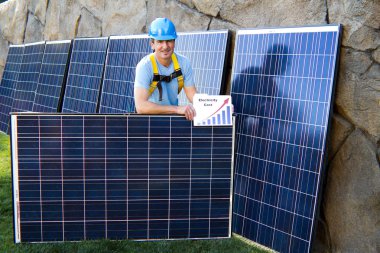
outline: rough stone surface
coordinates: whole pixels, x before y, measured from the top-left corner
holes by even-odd
[[[363,74],[364,73],[368,70],[372,63],[372,61],[369,54],[364,52],[353,50],[349,48],[342,48],[341,52],[341,56],[344,60],[346,69],[351,72],[359,74]]]
[[[28,8],[29,12],[33,13],[33,14],[37,20],[38,19],[44,26],[46,18],[46,13],[48,2],[48,0],[32,0],[28,1]]]
[[[255,1],[257,0],[241,1],[228,0],[223,2],[220,12],[220,17],[225,20],[233,23],[242,27],[273,26],[278,26],[314,24],[325,24],[326,9],[324,1],[318,0],[304,1],[300,0],[280,1]]]
[[[61,9],[58,1],[49,1],[49,4],[47,9],[45,26],[44,35],[44,39],[47,40],[58,40],[60,37],[60,33],[59,20]]]
[[[374,60],[378,63],[380,63],[380,47],[379,47],[373,52],[372,56]]]
[[[8,1],[0,4],[0,28],[1,36],[6,40],[14,44],[21,44],[23,43],[25,27],[26,27],[27,13],[27,6],[25,0],[19,1],[12,0],[14,1]]]
[[[107,2],[110,4],[115,4],[113,3],[118,1],[112,0],[79,0],[79,2],[81,6],[86,8],[90,13],[98,19],[100,20],[103,18],[104,14],[105,6],[105,2]],[[125,1],[125,5],[127,5],[129,1]]]
[[[333,252],[380,252],[380,170],[378,162],[376,158],[376,149],[368,141],[360,130],[355,130],[348,138],[335,157],[330,167],[325,197],[324,211],[331,235]]]
[[[76,37],[99,37],[102,35],[101,32],[101,21],[90,13],[86,8],[82,8],[81,11],[80,19],[78,27],[78,31],[76,35]]]
[[[372,79],[364,75],[360,75],[349,71],[347,66],[348,62],[344,62],[343,58],[339,75],[339,81],[336,88],[336,97],[335,102],[337,111],[351,122],[371,135],[377,140],[380,138],[380,122],[379,118],[380,84],[379,80]]]
[[[117,35],[140,34],[145,33],[146,19],[147,11],[146,4],[144,0],[129,1],[126,2],[122,0],[114,0],[112,1],[106,1],[103,21],[102,30],[103,36]]]
[[[193,1],[191,0],[180,0],[178,1],[186,5],[191,8],[194,8],[195,7]]]
[[[328,1],[329,17],[330,23],[340,23],[344,25],[342,45],[361,50],[374,49],[380,44],[380,33],[378,32],[380,21],[380,1],[367,0],[361,1],[330,0]]]
[[[43,34],[43,30],[44,28],[38,19],[30,13],[29,12],[28,19],[25,34],[24,43],[30,43],[44,40]]]
[[[157,17],[166,17],[173,21],[176,25],[177,31],[198,31],[207,30],[208,26],[210,22],[210,18],[205,15],[195,11],[195,10],[188,8],[185,4],[180,4],[173,0],[152,0],[148,1],[147,26]]]
[[[333,159],[333,158],[340,148],[346,139],[351,133],[354,129],[354,126],[343,118],[343,117],[337,114],[334,114],[332,118],[332,123],[330,135],[330,139],[328,147],[328,152],[329,160]]]
[[[5,65],[8,52],[8,42],[0,37],[0,80],[1,82],[2,74],[4,70]]]
[[[60,0],[58,4],[59,4],[58,9],[59,7],[59,17],[54,17],[59,20],[58,27],[59,25],[59,39],[71,39],[75,37],[76,37],[81,17],[81,5],[79,5],[76,1],[68,0]]]
[[[216,17],[221,9],[223,2],[222,0],[207,1],[201,0],[193,0],[192,2],[199,11],[205,14],[210,15]]]

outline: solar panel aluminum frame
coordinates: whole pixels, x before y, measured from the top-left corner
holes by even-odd
[[[61,87],[59,95],[59,98],[56,110],[56,112],[60,112],[62,107],[64,93],[65,91],[67,76],[69,68],[69,64],[71,56],[72,44],[72,40],[60,40],[56,41],[46,41],[45,47],[45,51],[46,51],[46,45],[59,44],[66,43],[70,43],[69,50],[68,48],[68,53],[65,70],[64,71],[62,79]],[[44,63],[45,53],[44,54],[41,64],[41,68]],[[41,73],[40,71],[40,73],[39,80],[37,85],[37,89],[38,89],[38,85],[40,81]],[[36,97],[35,97],[33,105],[33,108],[34,108]],[[37,111],[33,109],[32,112],[37,112]]]
[[[333,106],[335,90],[335,85],[337,82],[338,77],[339,61],[340,50],[342,33],[342,25],[338,24],[330,24],[330,25],[294,27],[286,27],[272,28],[274,27],[251,29],[242,29],[237,31],[235,42],[235,50],[236,50],[238,43],[238,36],[246,34],[264,34],[287,33],[301,33],[305,31],[314,32],[336,32],[336,57],[333,63],[334,67],[332,70],[331,87],[329,101],[327,108],[328,118],[327,116],[326,133],[322,147],[324,154],[320,162],[321,164],[318,169],[320,174],[317,185],[315,202],[314,203],[313,218],[311,228],[308,252],[310,252],[316,235],[316,225],[315,223],[320,212],[320,208],[322,197],[324,181],[327,176],[326,170],[327,168],[327,153],[326,155],[327,143],[329,140],[329,134],[331,126],[331,121],[333,110]],[[237,52],[235,51],[235,55],[233,62],[233,67],[231,77],[231,84],[233,86],[236,60],[237,62],[236,56]],[[236,235],[250,241],[250,239],[233,231]],[[233,188],[235,192],[236,179],[234,176],[234,184]],[[237,166],[236,160],[237,156],[235,152],[234,163]],[[236,197],[234,191],[234,202]],[[238,149],[236,146],[235,151],[236,153]],[[235,134],[239,131],[237,128]],[[233,170],[237,170],[235,166]],[[237,115],[236,120],[239,120]],[[234,224],[231,225],[234,229]],[[232,93],[233,87],[232,86],[231,91]],[[238,137],[234,139],[237,141]],[[270,247],[266,245],[263,247]]]
[[[14,242],[19,243],[23,242],[21,238],[20,214],[20,210],[19,197],[20,199],[19,181],[14,178],[19,178],[18,169],[19,171],[18,162],[18,149],[17,138],[18,134],[17,130],[18,124],[17,124],[19,116],[48,116],[55,116],[62,117],[60,116],[77,117],[99,117],[103,116],[111,118],[122,117],[130,117],[128,116],[144,118],[145,117],[155,118],[164,117],[168,117],[176,119],[183,118],[182,116],[174,115],[163,116],[157,115],[148,115],[126,114],[66,114],[44,113],[29,113],[21,112],[19,113],[12,113],[11,118],[11,150],[12,178],[13,214],[14,236]],[[233,183],[232,176],[233,178],[234,145],[235,132],[235,127],[234,123],[231,127],[231,155],[230,179],[228,203],[228,236],[215,237],[185,238],[162,238],[156,239],[152,238],[144,239],[131,239],[137,241],[171,240],[188,240],[199,239],[204,240],[210,239],[227,238],[231,237],[232,230],[232,205]],[[36,241],[38,243],[55,242],[57,241]],[[206,128],[209,126],[201,126],[197,128]],[[191,210],[189,208],[189,216]],[[191,128],[194,128],[191,123]],[[209,217],[210,221],[213,218]],[[210,203],[210,209],[211,207],[211,201]],[[190,221],[190,215],[189,217],[189,223]]]

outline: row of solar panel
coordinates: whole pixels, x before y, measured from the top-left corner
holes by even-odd
[[[80,38],[73,40],[35,43],[10,47],[0,87],[0,131],[7,133],[9,126],[9,113],[26,111],[37,112],[99,113],[129,113],[135,111],[133,95],[133,87],[136,65],[143,57],[151,52],[148,35],[137,35],[135,36],[116,36],[97,38]],[[229,34],[227,30],[202,32],[180,33],[176,42],[176,51],[188,57],[192,63],[194,71],[194,77],[199,92],[216,95],[224,91],[224,69],[229,38]],[[181,92],[179,102],[181,104],[187,104],[186,96]]]
[[[198,143],[188,139],[190,133],[199,131],[189,123],[158,124],[146,119],[132,125],[124,122],[117,130],[109,132],[108,126],[113,126],[112,119],[104,119],[105,124],[98,123],[95,128],[89,126],[92,117],[83,116],[83,122],[69,124],[62,115],[14,115],[19,139],[15,143],[19,160],[12,163],[23,167],[21,171],[14,167],[14,174],[22,173],[13,180],[25,186],[19,196],[30,196],[24,181],[31,180],[35,185],[35,201],[41,200],[33,207],[41,212],[29,212],[27,201],[20,201],[21,217],[21,235],[15,235],[22,241],[40,241],[94,238],[205,238],[227,236],[228,226],[232,223],[232,231],[240,235],[281,252],[310,252],[319,208],[320,192],[325,171],[326,144],[338,59],[341,28],[338,24],[329,26],[244,30],[237,32],[232,76],[231,93],[236,119],[234,177],[234,193],[231,223],[224,215],[222,223],[213,223],[212,219],[226,213],[225,201],[221,209],[215,207],[212,198],[222,192],[226,194],[227,181],[219,185],[212,184],[219,178],[227,179],[226,161],[219,163],[210,156],[218,154],[223,144],[210,144],[210,140],[220,137],[217,128],[202,128],[212,132]],[[125,184],[119,184],[112,190],[113,174],[99,173],[93,159],[100,161],[108,168],[115,168],[114,155],[135,158],[121,164],[131,169],[126,176],[123,170],[112,171],[118,177],[135,179],[139,172],[146,176],[146,170],[138,171],[133,169],[151,165],[148,176],[177,175],[179,167],[182,171],[183,190],[188,193],[195,190],[202,195],[210,193],[209,205],[204,202],[193,205],[197,200],[188,194],[189,206],[181,210],[186,218],[177,219],[166,214],[177,212],[175,199],[167,201],[164,194],[165,204],[161,203],[165,216],[159,223],[141,221],[142,232],[134,219],[125,222],[119,227],[104,218],[93,224],[93,210],[100,210],[98,214],[105,218],[109,210],[111,217],[116,207],[106,205],[102,201],[98,207],[95,201],[78,201],[84,214],[73,221],[66,222],[64,216],[72,217],[71,192],[80,189],[78,197],[87,196],[91,199],[95,188],[92,181],[106,182],[107,187],[101,187],[107,196],[120,193],[117,189]],[[137,207],[144,215],[145,220],[149,220],[150,210],[156,216],[155,198]],[[54,181],[62,181],[58,194],[50,190],[51,184],[44,181],[46,177]],[[208,182],[194,185],[186,181],[194,175],[195,182],[204,175]],[[124,214],[128,212],[131,202],[127,201],[118,206]],[[152,162],[151,155],[157,155],[155,159],[163,158],[164,164]],[[206,220],[190,219],[199,211]],[[167,133],[183,135],[183,139],[169,138]],[[66,184],[66,180],[78,181],[81,185]],[[152,184],[152,196],[157,196],[156,185]],[[143,190],[151,185],[146,182],[138,186]],[[46,198],[60,198],[59,202],[49,202]],[[110,141],[113,132],[122,136]],[[175,159],[176,155],[184,159],[179,165]],[[50,203],[58,205],[49,213]],[[134,184],[124,189],[134,191]],[[57,215],[54,224],[51,219],[53,214]],[[85,188],[87,176],[90,188]],[[117,147],[119,152],[108,152]],[[206,48],[209,44],[204,40],[203,44]],[[198,155],[208,156],[200,160]],[[125,73],[115,71],[117,76]],[[95,138],[98,134],[103,136],[99,139]],[[228,157],[225,151],[221,157]],[[74,152],[76,147],[82,152]]]

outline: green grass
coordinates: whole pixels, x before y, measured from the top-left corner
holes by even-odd
[[[0,252],[26,252],[31,253],[35,252],[41,253],[46,252],[50,253],[61,252],[66,252],[71,253],[76,252],[80,253],[93,252],[99,253],[106,252],[108,253],[115,252],[177,252],[181,253],[192,252],[196,253],[207,252],[237,252],[245,253],[243,252],[257,253],[270,252],[246,242],[235,235],[231,239],[209,240],[188,240],[160,241],[140,242],[124,240],[117,241],[105,240],[75,242],[55,243],[30,244],[26,243],[20,244],[14,244],[13,239],[13,223],[12,200],[11,173],[9,136],[0,133]]]

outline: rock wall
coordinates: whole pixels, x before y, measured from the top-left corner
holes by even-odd
[[[380,252],[380,52],[380,1],[372,0],[308,0],[265,1],[247,0],[136,0],[132,1],[112,0],[10,0],[0,5],[0,76],[2,76],[9,45],[46,40],[71,39],[77,36],[102,36],[146,33],[149,23],[156,17],[165,16],[171,19],[177,26],[177,31],[186,31],[220,29],[228,29],[235,31],[240,28],[246,28],[326,24],[331,23],[341,23],[344,28],[340,63],[339,80],[337,84],[330,146],[328,152],[330,162],[322,206],[321,215],[314,252]]]

